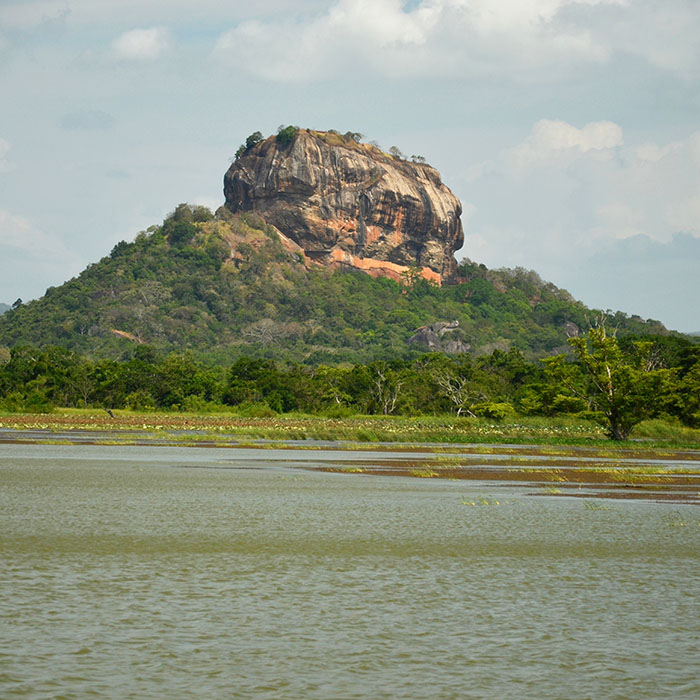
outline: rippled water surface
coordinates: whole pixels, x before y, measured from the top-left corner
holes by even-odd
[[[506,699],[699,698],[700,686],[700,509],[679,504],[644,502],[546,498],[512,486],[493,492],[480,483],[306,471],[300,467],[333,454],[277,450],[1,445],[0,462],[0,698],[471,698]],[[346,452],[337,458],[351,463],[355,455]]]

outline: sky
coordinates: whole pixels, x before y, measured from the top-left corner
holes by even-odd
[[[160,221],[182,201],[216,207],[223,203],[222,178],[237,148],[251,132],[275,133],[280,124],[360,132],[386,149],[394,145],[433,164],[463,204],[464,248],[455,255],[494,267],[530,268],[590,306],[661,320],[669,329],[700,332],[700,3],[696,0],[261,0],[0,0],[0,302],[35,299],[109,253],[113,245]]]

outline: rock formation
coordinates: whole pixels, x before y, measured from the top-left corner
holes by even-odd
[[[460,202],[442,182],[439,173],[428,164],[411,162],[386,154],[376,147],[333,132],[298,130],[288,143],[272,136],[244,151],[230,167],[224,178],[225,205],[231,212],[250,211],[258,213],[281,233],[282,242],[297,244],[307,260],[335,266],[357,268],[372,274],[397,278],[410,267],[418,267],[423,276],[438,283],[454,275],[457,266],[453,254],[463,243]]]
[[[469,344],[458,338],[445,338],[444,335],[459,328],[459,322],[455,320],[450,322],[438,322],[416,329],[414,335],[409,338],[408,343],[427,348],[430,352],[444,352],[448,354],[456,354],[468,352],[471,348]]]

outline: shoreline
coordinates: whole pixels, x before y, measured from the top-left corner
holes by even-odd
[[[256,419],[179,416],[169,422],[143,422],[145,415],[129,416],[129,420],[100,421],[95,425],[95,414],[83,415],[78,422],[73,415],[57,415],[0,417],[0,445],[39,445],[227,448],[233,450],[280,450],[318,453],[300,468],[297,459],[294,467],[310,471],[362,476],[434,479],[469,482],[493,489],[515,485],[525,488],[534,495],[563,496],[591,499],[639,500],[700,505],[700,450],[669,445],[655,446],[645,443],[616,443],[590,440],[588,444],[481,442],[400,441],[396,434],[391,441],[315,438],[289,431],[284,438],[259,437],[256,433],[268,433],[271,422],[281,423],[278,419]],[[329,421],[348,424],[350,419],[291,419],[297,432],[301,420],[308,424]],[[357,452],[359,456],[347,465],[332,456],[338,452]],[[493,505],[488,499],[485,503],[465,501],[465,505]]]
[[[0,413],[0,430],[68,432],[89,431],[122,435],[129,432],[178,435],[185,434],[192,439],[200,435],[216,440],[222,437],[248,440],[323,441],[376,444],[381,443],[431,443],[457,446],[467,444],[559,445],[603,449],[614,451],[634,449],[700,449],[700,430],[654,421],[639,425],[630,440],[617,442],[609,439],[601,426],[593,422],[570,418],[518,417],[506,422],[449,415],[405,416],[368,416],[332,417],[298,414],[283,414],[270,417],[253,417],[227,413],[184,413],[113,411],[109,413],[103,409],[57,409],[47,414],[15,413]]]

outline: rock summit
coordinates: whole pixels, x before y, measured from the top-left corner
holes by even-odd
[[[422,276],[439,284],[455,275],[456,264],[454,253],[463,243],[460,202],[442,181],[439,172],[429,165],[388,154],[375,145],[362,143],[351,135],[300,129],[286,129],[286,139],[272,136],[244,149],[229,168],[224,179],[225,207],[232,212],[255,212],[277,229],[283,242],[303,256],[305,260],[335,267],[356,268],[377,276],[387,276],[399,279],[404,272],[417,269]]]

